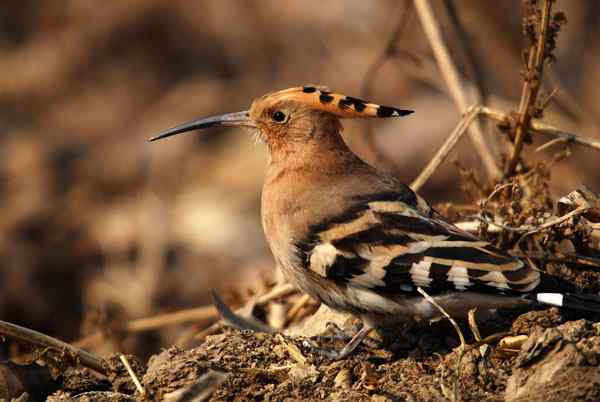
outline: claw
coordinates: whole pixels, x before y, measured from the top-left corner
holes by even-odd
[[[329,337],[333,340],[341,340],[347,342],[349,342],[352,338],[353,337],[349,335],[341,328],[335,323],[330,321],[326,323],[325,328],[326,326],[326,331],[331,333],[333,334]]]

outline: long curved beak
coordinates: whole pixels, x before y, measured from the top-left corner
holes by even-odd
[[[149,142],[159,140],[174,135],[194,130],[208,128],[218,126],[249,126],[254,127],[254,125],[250,119],[248,111],[243,111],[241,112],[229,113],[191,121],[168,129],[148,139]]]

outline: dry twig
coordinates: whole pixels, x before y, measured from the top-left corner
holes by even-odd
[[[214,320],[218,318],[219,314],[217,310],[214,306],[203,306],[195,308],[182,310],[134,320],[125,323],[123,329],[125,333],[136,333],[154,330],[169,326],[184,324],[194,322],[210,320]],[[103,341],[106,335],[105,331],[98,331],[71,343],[78,347],[89,347],[97,344]]]
[[[530,132],[556,138],[563,138],[568,143],[572,143],[588,147],[593,149],[600,150],[600,140],[597,140],[581,136],[577,134],[562,130],[553,126],[544,123],[538,120],[532,119],[530,122]],[[510,119],[509,119],[508,115],[502,112],[488,107],[483,106],[479,108],[479,112],[481,115],[496,121],[503,125],[507,125]]]
[[[474,308],[469,310],[468,315],[468,322],[471,330],[474,336],[476,341],[481,341],[482,339],[476,320],[476,308]],[[484,344],[480,346],[480,355],[484,358],[488,349],[488,344]]]
[[[299,314],[302,309],[311,299],[310,295],[306,294],[304,294],[296,301],[288,311],[286,319],[287,323],[288,324],[292,322]]]
[[[416,191],[420,190],[423,186],[436,171],[465,133],[468,127],[478,116],[482,116],[498,122],[502,125],[508,125],[509,119],[508,115],[497,110],[481,105],[475,105],[468,108],[464,116],[445,142],[428,164],[411,184],[411,188]],[[567,143],[572,143],[588,147],[593,149],[600,150],[600,141],[564,131],[558,128],[546,124],[534,119],[530,120],[530,132],[562,139]],[[502,225],[491,222],[486,222],[491,225],[495,225],[502,228]]]
[[[459,387],[460,367],[460,363],[465,352],[466,348],[466,343],[464,337],[460,328],[454,319],[428,294],[420,287],[417,287],[417,291],[422,294],[425,299],[431,304],[439,310],[450,322],[454,328],[457,333],[460,340],[459,352],[454,373],[453,390],[452,394],[450,395],[452,401],[456,401],[460,400],[459,395]],[[444,390],[443,382],[442,384],[442,389]]]
[[[518,335],[514,336],[507,336],[501,339],[498,346],[499,351],[510,356],[514,356],[518,355],[521,349],[523,344],[528,340],[528,335]]]
[[[532,234],[536,233],[544,229],[546,229],[561,223],[575,216],[583,214],[589,209],[589,206],[581,206],[570,212],[562,216],[552,219],[547,222],[536,227],[527,232],[518,240],[517,245],[520,245],[523,240]]]
[[[13,339],[19,342],[41,348],[46,348],[58,351],[62,353],[67,352],[83,365],[96,371],[103,374],[107,374],[105,360],[93,354],[52,337],[33,330],[10,323],[4,321],[0,321],[0,336],[5,336]]]
[[[445,9],[450,21],[456,32],[460,46],[464,51],[465,58],[473,80],[473,85],[476,90],[476,103],[487,104],[489,96],[484,84],[484,73],[483,68],[477,57],[473,45],[473,41],[469,40],[468,35],[461,22],[453,0],[445,0],[444,3]]]
[[[553,0],[544,0],[544,2],[541,13],[539,32],[537,36],[537,43],[528,50],[528,60],[526,76],[524,82],[519,110],[519,117],[516,125],[514,145],[512,152],[506,166],[505,173],[506,176],[512,175],[518,163],[525,136],[528,130],[530,121],[534,110],[536,106],[537,96],[541,86],[544,64],[548,56],[546,52],[546,46]]]
[[[461,346],[464,349],[466,345],[464,337],[460,328],[454,319],[428,294],[420,287],[417,287],[417,291],[422,294],[425,299],[431,304],[439,310],[444,316],[444,317],[448,319],[456,331],[458,335],[460,340]]]
[[[303,365],[307,365],[307,358],[303,355],[301,351],[295,344],[287,342],[281,334],[277,334],[276,337],[277,340],[282,343],[290,355],[298,364]]]
[[[471,350],[480,346],[490,344],[500,340],[501,339],[511,334],[510,333],[509,331],[503,331],[505,332],[501,332],[494,334],[490,335],[484,338],[469,345],[465,348],[465,352]]]

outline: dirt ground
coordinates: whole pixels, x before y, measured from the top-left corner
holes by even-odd
[[[528,339],[519,351],[498,346],[473,348],[461,354],[452,328],[447,321],[419,325],[400,331],[389,329],[375,335],[376,339],[360,347],[357,353],[342,361],[329,360],[307,346],[303,338],[236,330],[227,328],[221,333],[209,336],[200,346],[187,350],[173,346],[154,356],[145,365],[130,355],[129,360],[146,393],[145,397],[137,393],[130,376],[116,357],[110,358],[108,379],[102,379],[87,369],[69,369],[58,376],[55,385],[60,388],[48,397],[48,401],[126,401],[160,400],[171,401],[202,400],[202,392],[212,392],[211,400],[256,400],[275,401],[308,400],[353,401],[426,401],[453,400],[455,391],[459,401],[536,401],[597,400],[600,396],[600,324],[598,315],[582,315],[551,308],[526,312],[501,311],[478,325],[482,335],[506,330],[512,336],[527,335]],[[311,338],[323,347],[341,347],[341,342],[324,338]],[[467,328],[463,328],[468,344],[474,341]]]
[[[455,329],[446,321],[383,330],[345,361],[332,361],[312,351],[305,340],[339,350],[343,342],[314,336],[321,330],[305,331],[306,321],[322,326],[330,318],[316,302],[293,290],[268,298],[280,280],[262,232],[259,210],[266,151],[236,130],[216,130],[207,136],[189,135],[150,146],[145,139],[168,127],[198,117],[246,109],[252,99],[270,91],[303,84],[318,84],[375,102],[416,110],[410,119],[361,122],[345,121],[344,140],[361,158],[410,184],[459,123],[461,115],[411,1],[289,0],[283,8],[279,0],[193,2],[142,0],[96,4],[84,1],[42,2],[31,0],[3,0],[0,9],[0,319],[31,328],[93,353],[105,366],[90,370],[75,354],[0,336],[0,401],[197,401],[204,400],[531,401],[600,400],[600,316],[558,309],[501,311],[489,317],[476,313],[478,331],[489,342],[461,353]],[[474,234],[548,272],[573,282],[583,292],[600,294],[600,220],[598,148],[532,133],[526,135],[518,169],[507,177],[489,178],[471,140],[465,137],[419,192],[442,214]],[[498,168],[503,168],[513,148],[524,82],[536,77],[526,72],[523,55],[540,20],[526,9],[543,1],[465,2],[431,2],[471,105],[482,103],[505,114],[504,121],[482,119],[484,135]],[[537,101],[530,104],[532,117],[598,143],[600,105],[597,88],[600,72],[600,2],[555,2],[553,45]],[[260,321],[283,335],[224,327],[210,296],[214,288],[237,314]],[[478,342],[471,325],[460,322],[468,346]],[[118,353],[124,353],[141,385],[137,388]],[[355,322],[333,316],[351,334]],[[589,186],[592,197],[581,201],[581,184]]]

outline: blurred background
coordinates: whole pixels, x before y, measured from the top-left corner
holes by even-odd
[[[344,123],[346,141],[362,158],[410,183],[460,120],[410,1],[305,0],[207,1],[51,1],[3,0],[0,5],[0,318],[73,342],[109,324],[211,303],[208,289],[217,288],[234,301],[263,291],[276,280],[273,263],[261,231],[259,205],[267,151],[241,130],[214,130],[201,134],[187,134],[149,145],[145,139],[166,128],[194,118],[247,109],[252,100],[266,92],[304,84],[323,84],[339,92],[417,111],[407,119]],[[487,104],[505,111],[517,108],[522,86],[522,12],[520,1],[485,2],[468,0],[432,2],[448,43],[468,89],[479,81]],[[558,40],[557,61],[547,71],[544,94],[559,88],[544,116],[549,124],[599,139],[600,103],[596,84],[600,81],[600,2],[559,0],[555,9],[565,11],[568,21]],[[597,191],[600,185],[597,155],[581,147],[572,149],[572,156],[552,167],[552,192],[561,196],[584,182]],[[116,349],[145,356],[175,342],[183,328],[172,328],[124,336],[116,343],[89,346],[103,354]],[[460,191],[458,170],[449,160],[421,192],[433,202],[469,203],[474,200]],[[464,166],[472,168],[480,180],[486,180],[468,138],[451,155]],[[497,150],[498,162],[506,148],[501,132],[489,124],[487,137]],[[535,157],[548,159],[556,147]],[[538,142],[525,148],[532,153]]]

